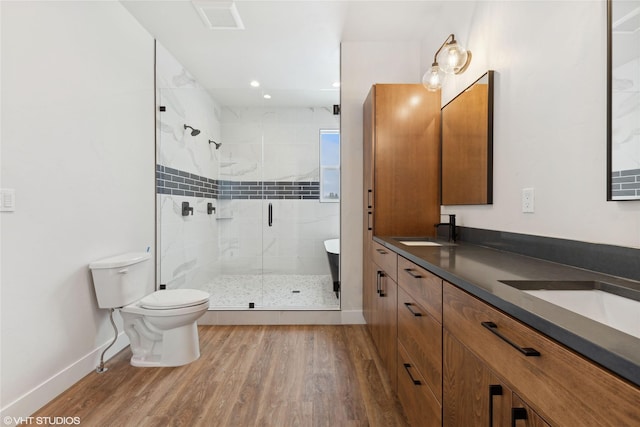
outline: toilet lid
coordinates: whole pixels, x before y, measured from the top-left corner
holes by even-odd
[[[186,307],[200,304],[209,300],[209,293],[200,290],[188,289],[177,289],[175,290],[165,290],[157,291],[145,297],[140,301],[140,305],[142,308],[153,309],[170,309]]]

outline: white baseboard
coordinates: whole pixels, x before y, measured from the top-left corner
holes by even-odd
[[[109,341],[46,380],[0,410],[0,420],[2,420],[3,426],[12,426],[20,423],[20,418],[25,422],[25,418],[30,416],[60,394],[91,372],[94,371],[99,364],[101,352],[110,344],[111,340]],[[120,332],[114,345],[106,352],[104,361],[108,360],[124,348],[129,345],[129,340],[124,332]]]

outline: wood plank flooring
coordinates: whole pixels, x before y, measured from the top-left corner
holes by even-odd
[[[232,426],[245,427],[254,426],[283,427],[287,426],[340,427],[362,426],[387,427],[408,425],[401,407],[391,389],[382,365],[364,325],[335,325],[329,326],[306,325],[302,326],[199,326],[201,358],[189,365],[175,368],[138,368],[128,365],[131,355],[129,347],[107,362],[108,372],[101,374],[91,373],[33,415],[43,417],[80,417],[81,426]]]

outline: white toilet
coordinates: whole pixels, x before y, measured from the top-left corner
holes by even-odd
[[[133,355],[130,365],[142,367],[167,367],[187,364],[199,358],[199,344],[196,320],[206,312],[209,306],[209,294],[203,291],[190,289],[164,290],[154,292],[153,285],[149,283],[150,253],[128,253],[92,262],[89,266],[92,273],[99,308],[112,309],[119,308],[123,319],[125,332],[129,338]]]

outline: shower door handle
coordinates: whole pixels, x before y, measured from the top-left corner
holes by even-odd
[[[268,208],[268,226],[271,227],[273,222],[273,208],[272,203],[269,203]]]

